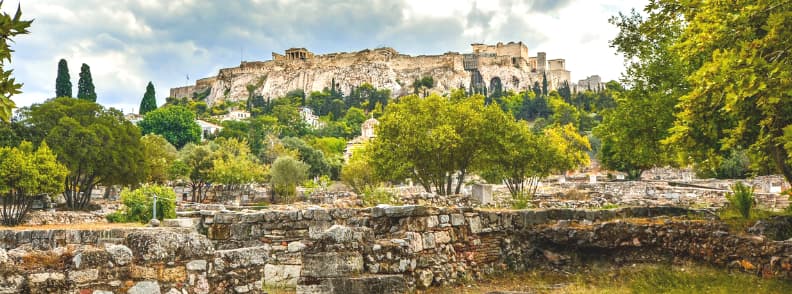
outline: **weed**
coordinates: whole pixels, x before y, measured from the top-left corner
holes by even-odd
[[[727,193],[725,197],[729,200],[730,206],[737,210],[741,215],[745,219],[750,219],[750,215],[753,207],[754,207],[754,191],[753,187],[748,186],[740,182],[736,182],[732,187],[732,193]]]

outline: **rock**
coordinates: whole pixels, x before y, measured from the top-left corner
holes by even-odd
[[[334,225],[324,232],[323,237],[330,240],[335,243],[347,243],[353,241],[353,229],[349,227],[340,225]]]
[[[206,270],[207,266],[207,261],[205,260],[192,260],[186,264],[186,269],[192,271],[202,271]]]
[[[372,216],[376,218],[377,217],[394,217],[396,218],[412,216],[424,216],[428,215],[429,209],[423,206],[410,205],[404,206],[397,206],[379,205],[372,209]]]
[[[297,285],[297,280],[299,279],[302,266],[298,265],[279,265],[267,264],[264,268],[264,281],[265,285],[282,287],[283,286],[293,287]]]
[[[94,294],[115,294],[111,291],[101,290],[95,290],[91,293]]]
[[[301,251],[308,246],[306,246],[306,245],[301,242],[297,241],[293,241],[295,242],[290,242],[287,247],[289,252],[297,252]]]
[[[151,227],[159,227],[160,225],[160,221],[158,219],[154,219],[154,218],[150,220],[148,225]]]
[[[433,272],[430,270],[423,270],[419,272],[418,281],[418,286],[425,289],[431,286],[434,276]]]
[[[461,214],[451,214],[450,217],[450,221],[452,226],[459,226],[464,224],[464,216]]]
[[[374,276],[344,277],[340,278],[329,278],[318,281],[318,284],[312,283],[307,279],[301,279],[297,286],[297,293],[366,293],[389,294],[396,294],[409,293],[404,276],[400,275],[376,275]]]
[[[90,248],[76,254],[72,259],[73,264],[77,269],[89,267],[93,267],[104,266],[108,265],[111,260],[111,255],[107,251],[99,249],[94,248]]]
[[[7,253],[5,249],[1,248],[0,249],[0,264],[5,263],[9,261],[9,258]]]
[[[178,218],[174,219],[167,219],[163,220],[162,225],[164,227],[175,227],[186,228],[190,228],[194,227],[194,224],[193,219],[187,218]]]
[[[161,294],[159,283],[155,281],[142,281],[137,283],[127,291],[127,294]]]
[[[424,244],[423,239],[420,233],[412,232],[407,232],[405,238],[408,242],[408,247],[412,252],[416,253],[421,251],[425,248],[423,248]]]
[[[122,266],[128,264],[132,261],[132,251],[127,247],[123,245],[107,245],[105,249],[110,255],[111,259],[114,264]]]
[[[68,280],[69,280],[77,284],[81,284],[97,280],[99,273],[98,269],[87,269],[89,270],[76,271],[72,271],[68,272]]]
[[[363,272],[363,258],[361,254],[357,252],[322,252],[313,254],[305,254],[303,257],[303,263],[302,276],[307,277],[342,277]]]
[[[445,231],[434,232],[434,236],[436,243],[441,244],[449,243],[451,240],[451,238],[449,232]]]
[[[140,230],[128,234],[126,238],[125,243],[134,254],[134,256],[148,262],[153,261],[166,261],[190,259],[198,257],[203,258],[214,251],[214,246],[207,237],[196,233],[181,233],[165,230]]]
[[[422,234],[423,242],[423,248],[426,249],[430,249],[435,248],[435,237],[434,233],[428,232]]]

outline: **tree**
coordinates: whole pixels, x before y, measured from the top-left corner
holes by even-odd
[[[287,137],[281,140],[281,141],[286,148],[298,151],[299,159],[310,167],[307,174],[311,177],[317,177],[323,175],[328,175],[330,172],[330,167],[323,153],[319,150],[315,149],[307,144],[302,139],[291,137]]]
[[[176,218],[176,213],[175,204],[176,198],[175,191],[171,188],[166,186],[152,185],[146,185],[135,190],[125,189],[121,192],[121,201],[124,205],[122,209],[107,216],[108,220],[115,222],[134,222],[147,223],[153,218],[154,204],[154,198],[156,195],[156,215],[159,220]]]
[[[80,99],[87,100],[92,102],[96,102],[97,97],[91,75],[90,68],[87,64],[83,63],[81,69],[79,76],[78,85],[78,90],[77,97]]]
[[[0,198],[2,198],[2,219],[3,225],[14,226],[21,224],[30,208],[32,201],[36,196],[57,193],[62,191],[65,176],[68,172],[65,166],[59,163],[56,157],[46,143],[42,142],[38,149],[34,152],[31,142],[24,142],[18,147],[0,147]]]
[[[207,184],[213,168],[214,161],[214,149],[216,146],[212,143],[200,145],[189,143],[179,152],[179,160],[186,168],[187,176],[191,190],[192,202],[196,202],[200,203],[204,201],[206,196],[203,189]]]
[[[218,148],[215,154],[212,166],[212,170],[209,174],[209,180],[215,183],[222,184],[227,191],[239,190],[243,185],[262,182],[266,175],[266,171],[263,165],[259,164],[255,156],[251,154],[248,144],[245,140],[229,139],[220,138],[216,141]]]
[[[554,161],[554,166],[558,171],[565,172],[590,163],[588,152],[591,150],[591,146],[587,138],[579,134],[576,127],[570,123],[566,125],[555,125],[544,130],[544,135],[547,139],[549,145],[559,149],[558,153],[559,155]]]
[[[157,106],[155,94],[155,90],[152,82],[149,82],[146,88],[146,90],[140,104],[139,113],[140,115],[144,115],[149,112],[157,109]]]
[[[107,109],[93,102],[65,97],[59,97],[41,104],[34,104],[22,113],[23,122],[36,132],[32,135],[34,143],[46,140],[58,158],[70,171],[66,178],[64,195],[68,207],[72,209],[85,209],[90,202],[92,189],[98,185],[131,185],[139,183],[144,177],[144,166],[143,149],[140,143],[140,130],[126,120],[120,111],[113,109]]]
[[[355,151],[347,164],[342,167],[340,177],[343,182],[352,188],[354,192],[361,194],[367,191],[371,191],[381,182],[374,171],[370,166],[371,162],[370,153],[367,148],[368,143],[361,148],[356,148]]]
[[[544,95],[548,95],[548,83],[547,79],[546,72],[543,72],[542,81],[542,94]]]
[[[72,85],[70,80],[70,76],[66,59],[61,59],[58,64],[58,68],[56,80],[56,97],[72,97]]]
[[[193,112],[186,108],[181,106],[170,106],[154,110],[148,113],[138,124],[143,134],[157,134],[162,136],[176,148],[181,148],[191,142],[195,143],[199,141],[201,137],[201,129],[195,120],[195,116]]]
[[[272,165],[271,170],[271,178],[270,183],[273,188],[273,192],[287,202],[292,201],[296,195],[296,185],[306,179],[309,166],[302,162],[291,157],[286,156],[282,157],[278,157]]]
[[[5,60],[11,63],[11,52],[13,52],[8,43],[13,42],[12,37],[29,33],[28,29],[33,20],[21,20],[21,4],[13,17],[5,12],[0,13],[0,32],[2,32],[0,42],[0,123],[9,121],[12,114],[12,110],[17,105],[10,99],[13,95],[21,93],[22,84],[15,83],[15,79],[11,76],[12,70],[5,71],[2,67]],[[1,7],[3,2],[0,2]]]
[[[143,151],[145,166],[146,182],[150,183],[165,184],[171,177],[168,173],[177,156],[177,149],[163,137],[155,134],[147,134],[141,138],[141,143]]]

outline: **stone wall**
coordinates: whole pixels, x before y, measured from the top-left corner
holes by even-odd
[[[293,286],[300,293],[403,293],[415,289],[454,284],[504,270],[522,270],[533,267],[580,265],[593,257],[619,263],[642,261],[667,262],[676,259],[690,259],[771,277],[792,278],[792,241],[772,241],[760,236],[731,234],[706,211],[671,207],[637,207],[608,210],[579,210],[559,209],[508,211],[412,206],[382,206],[362,209],[349,208],[251,211],[199,211],[180,214],[194,218],[168,222],[185,228],[146,228],[109,231],[107,243],[88,231],[62,232],[3,232],[1,237],[7,250],[0,250],[0,293],[32,292],[61,293],[189,293],[261,293],[264,286]],[[73,240],[61,242],[60,235]]]

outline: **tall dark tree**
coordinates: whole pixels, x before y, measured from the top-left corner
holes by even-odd
[[[535,81],[533,86],[532,89],[533,93],[534,91],[535,97],[538,97],[542,95],[541,89],[538,81]]]
[[[90,68],[87,64],[83,63],[80,71],[78,85],[78,90],[77,97],[80,99],[87,100],[92,102],[96,102],[97,97],[91,75]]]
[[[544,95],[548,95],[548,83],[547,79],[546,72],[543,72],[542,90],[542,92]]]
[[[139,112],[140,115],[144,115],[149,112],[155,110],[157,107],[155,95],[155,90],[152,82],[149,82],[147,86],[146,91],[141,101]]]
[[[58,70],[56,80],[56,97],[72,97],[72,86],[71,82],[67,63],[65,59],[61,59],[58,64]]]

